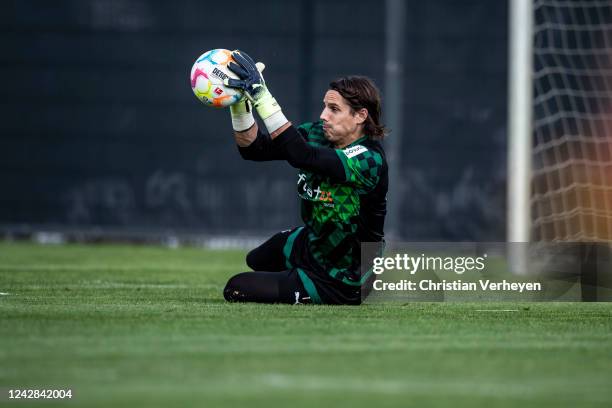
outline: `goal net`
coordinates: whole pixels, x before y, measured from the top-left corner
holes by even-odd
[[[532,155],[531,236],[532,241],[612,241],[612,0],[573,1],[563,0],[535,0],[533,4],[533,127],[534,135]]]

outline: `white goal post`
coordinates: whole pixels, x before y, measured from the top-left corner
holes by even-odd
[[[507,176],[508,180],[507,199],[507,239],[509,243],[530,241],[530,213],[532,122],[532,45],[533,13],[532,0],[509,0],[509,41],[508,108],[508,149]],[[513,272],[521,274],[526,273],[527,263],[526,245],[509,245],[509,249],[515,253],[509,253],[510,267]]]

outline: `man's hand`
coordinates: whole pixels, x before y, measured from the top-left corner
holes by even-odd
[[[255,63],[253,59],[245,53],[238,50],[232,51],[232,56],[235,62],[230,62],[227,67],[239,77],[239,79],[228,78],[223,82],[228,86],[240,89],[244,92],[245,96],[250,100],[265,124],[270,134],[276,131],[288,122],[277,102],[267,89],[265,82],[261,73],[266,66],[261,63]]]
[[[267,91],[262,73],[265,66],[263,63],[255,63],[252,58],[245,53],[239,50],[232,51],[232,58],[237,62],[230,62],[227,67],[241,79],[226,78],[224,82],[228,86],[241,89],[249,100],[254,103]]]

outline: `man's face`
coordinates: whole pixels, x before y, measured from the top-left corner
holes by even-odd
[[[352,110],[344,98],[336,90],[328,90],[325,95],[323,101],[324,106],[320,118],[323,123],[323,130],[327,139],[338,147],[343,147],[351,143],[361,137],[363,125],[365,118],[362,112],[352,112]],[[367,110],[365,115],[367,118]]]

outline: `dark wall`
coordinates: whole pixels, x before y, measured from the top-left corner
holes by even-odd
[[[402,197],[401,216],[407,236],[423,239],[476,240],[505,240],[505,204],[507,73],[507,5],[505,1],[477,1],[443,1],[409,2],[406,31],[407,39],[405,52],[406,70],[406,134],[402,136],[402,176],[406,185],[400,186]]]
[[[98,0],[49,2],[28,0],[0,2],[0,105],[0,224],[57,225],[72,227],[106,226],[123,228],[186,229],[206,233],[268,232],[299,223],[293,168],[283,163],[253,163],[241,161],[233,144],[229,112],[203,107],[194,97],[189,86],[189,71],[196,56],[211,48],[243,49],[268,65],[265,74],[270,88],[289,118],[295,122],[317,119],[327,82],[340,74],[368,74],[384,89],[385,25],[382,1],[233,1],[236,15],[202,1]],[[448,1],[408,2],[406,20],[405,130],[401,137],[401,185],[393,186],[390,197],[401,201],[402,233],[406,239],[503,239],[506,81],[506,2]]]

